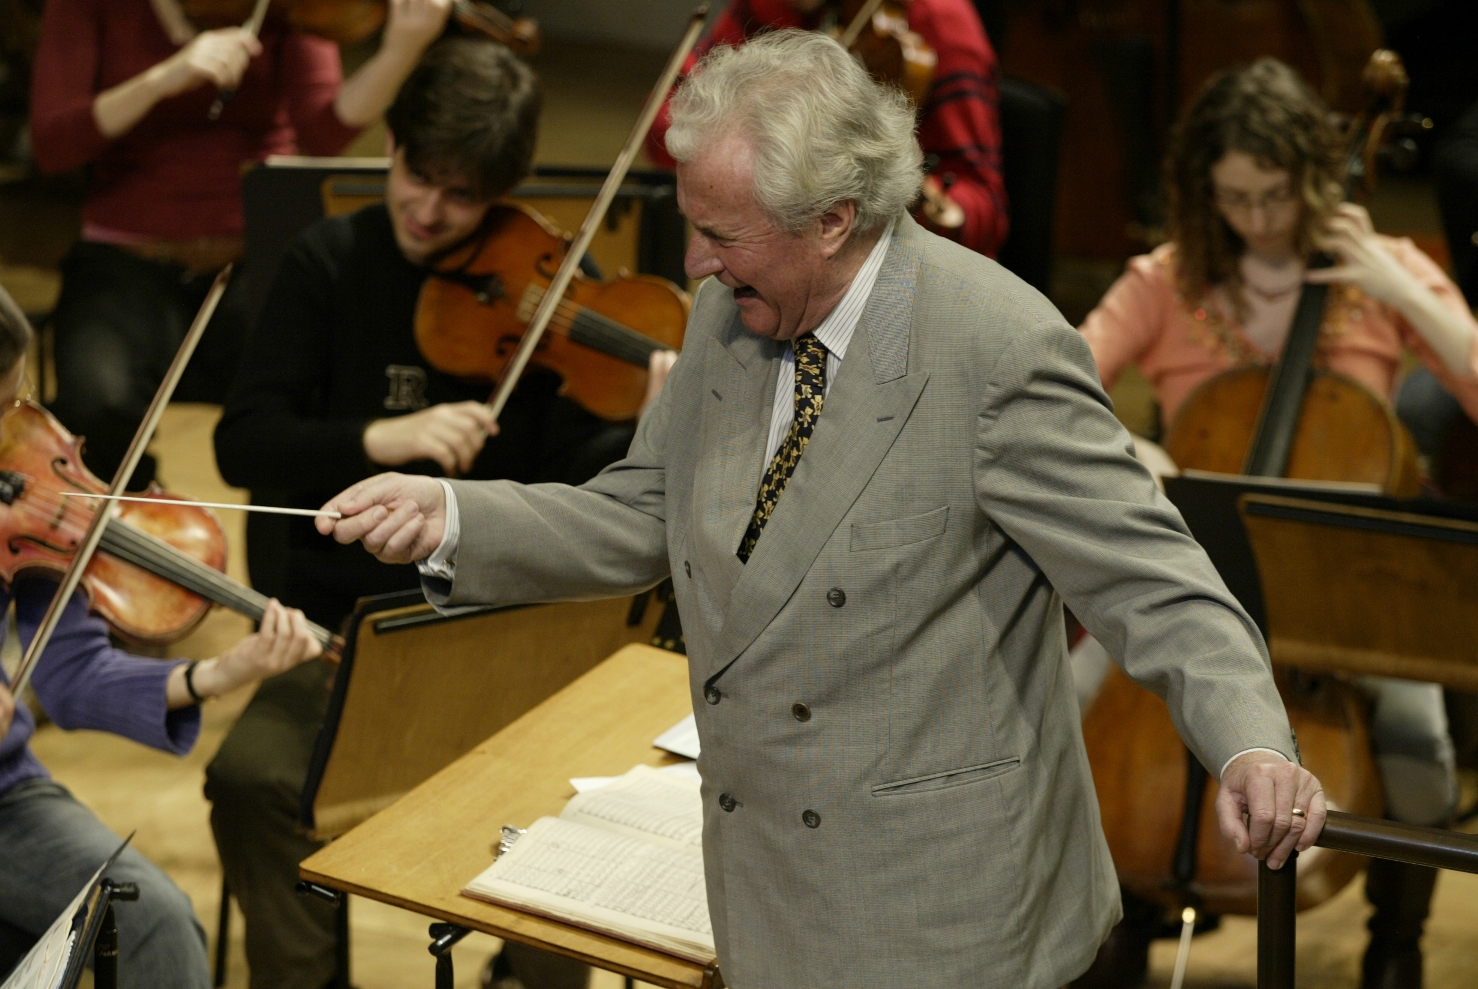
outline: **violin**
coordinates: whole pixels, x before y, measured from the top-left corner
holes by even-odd
[[[218,520],[210,510],[177,502],[176,498],[154,487],[146,495],[156,503],[127,502],[108,520],[98,552],[85,569],[81,583],[92,610],[129,642],[154,645],[174,642],[195,628],[215,602],[259,622],[269,599],[225,575],[226,540]],[[108,487],[86,468],[80,455],[82,441],[68,432],[48,411],[32,401],[17,402],[0,419],[0,580],[10,587],[21,574],[64,572],[101,503],[92,499],[68,498],[69,491],[105,492]],[[310,622],[309,629],[332,658],[343,644],[329,631]]]
[[[371,36],[383,26],[387,16],[387,0],[272,0],[271,12],[283,17],[293,31],[319,36],[343,45],[355,44]],[[521,56],[532,56],[539,50],[542,39],[537,22],[530,18],[513,18],[484,0],[453,0],[451,17],[462,28],[503,44]],[[182,10],[191,23],[203,30],[242,25],[252,16],[255,0],[179,0]]]
[[[877,81],[904,89],[916,107],[922,107],[932,89],[937,62],[937,54],[920,35],[909,28],[907,6],[912,0],[844,0],[833,13],[847,26],[837,33],[839,43],[858,58]],[[922,182],[917,216],[929,229],[947,236],[965,225],[965,212],[948,194],[948,181],[929,173]]]
[[[909,28],[907,10],[910,0],[842,0],[835,5],[838,22],[847,26],[838,35],[839,42],[860,60],[874,78],[901,88],[908,94],[916,107],[922,107],[932,88],[938,56],[921,36]]]
[[[1374,483],[1393,496],[1414,496],[1419,486],[1413,442],[1383,399],[1351,380],[1312,368],[1325,311],[1327,285],[1305,284],[1281,358],[1274,367],[1237,367],[1206,381],[1185,401],[1166,435],[1165,448],[1178,467],[1254,476]],[[1196,906],[1217,913],[1256,913],[1257,864],[1221,840],[1206,772],[1180,741],[1163,705],[1114,668],[1085,716],[1083,731],[1098,792],[1103,824],[1121,883],[1140,897],[1172,907]],[[1353,686],[1341,679],[1281,668],[1274,673],[1305,766],[1321,780],[1330,808],[1378,817],[1383,801],[1368,739],[1366,704]],[[1365,75],[1372,103],[1347,129],[1346,190],[1351,195],[1372,183],[1375,159],[1400,113],[1405,89],[1405,72],[1394,52],[1376,51]],[[1333,896],[1359,871],[1360,859],[1312,848],[1299,858],[1297,908],[1307,909]]]
[[[499,382],[569,248],[569,238],[538,213],[519,204],[494,205],[476,238],[442,260],[420,290],[414,323],[415,338],[423,356],[438,370],[465,378]],[[595,415],[614,421],[636,418],[645,395],[650,354],[661,349],[681,350],[690,304],[689,295],[669,281],[655,276],[624,274],[604,283],[576,272],[531,360],[563,378],[563,393]]]

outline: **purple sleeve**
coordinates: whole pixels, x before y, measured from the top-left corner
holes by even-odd
[[[192,749],[200,730],[200,708],[194,705],[173,711],[166,710],[166,681],[177,662],[138,657],[111,646],[106,624],[88,613],[84,596],[74,593],[32,676],[32,685],[43,707],[54,721],[64,729],[93,729],[111,732],[179,756]],[[28,644],[42,620],[57,584],[41,579],[28,579],[17,584],[16,603],[21,642]]]

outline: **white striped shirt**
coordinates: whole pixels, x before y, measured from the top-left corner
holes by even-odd
[[[895,223],[891,220],[840,301],[813,332],[815,336],[827,349],[826,370],[824,393],[828,393],[837,374],[861,315],[872,292],[893,234]],[[767,470],[794,420],[795,392],[795,352],[793,342],[787,344],[777,380],[765,455],[763,462]]]

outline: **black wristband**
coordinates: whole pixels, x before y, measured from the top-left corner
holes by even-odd
[[[184,678],[186,688],[189,695],[196,704],[203,704],[207,698],[201,696],[196,690],[193,684],[193,675],[201,660],[192,660],[186,664]]]

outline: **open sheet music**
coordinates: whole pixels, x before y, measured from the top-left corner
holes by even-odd
[[[77,984],[91,948],[91,938],[97,935],[96,912],[99,908],[100,879],[128,843],[126,839],[98,869],[5,980],[0,989],[69,989]]]
[[[540,818],[493,865],[470,882],[464,894],[544,915],[652,947],[699,962],[712,961],[715,951],[706,900],[701,844],[702,808],[697,784],[640,765],[608,786],[574,796],[558,818]]]

